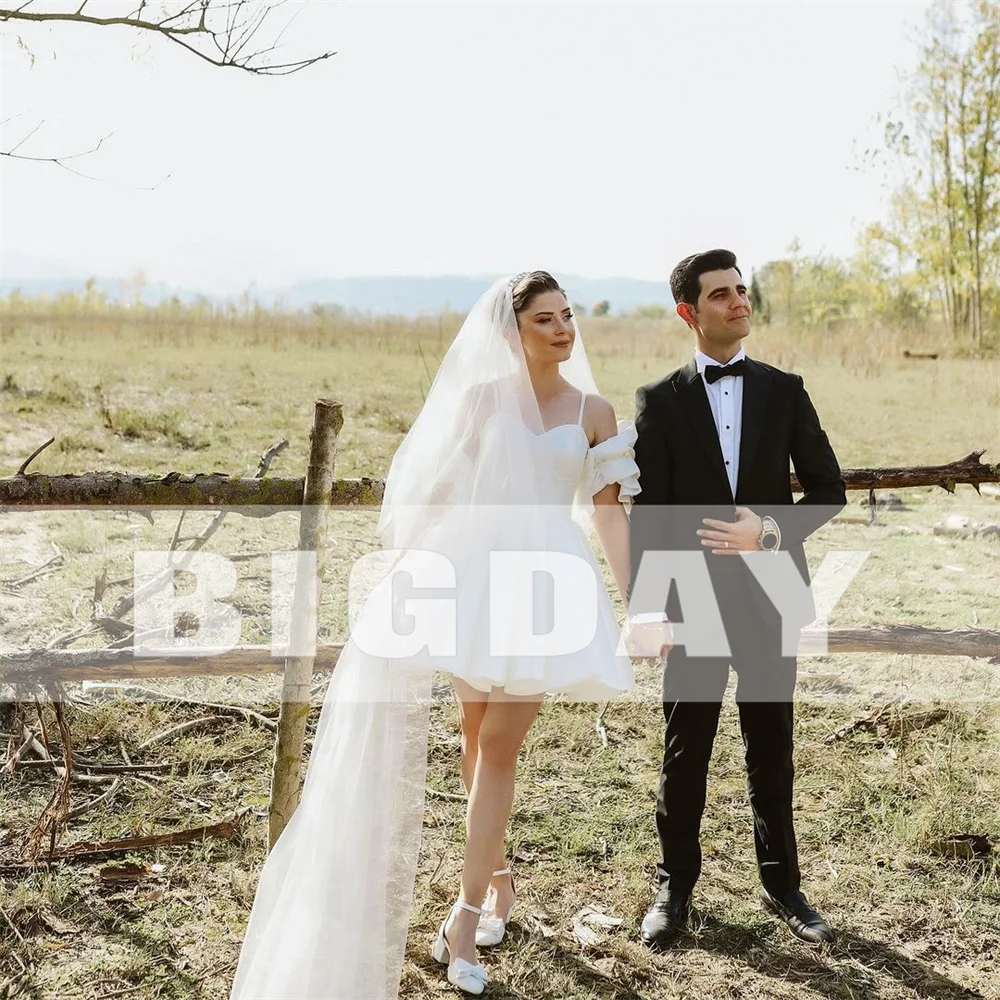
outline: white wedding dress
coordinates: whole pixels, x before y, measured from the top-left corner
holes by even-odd
[[[454,600],[434,603],[422,610],[425,629],[432,634],[455,633],[454,648],[439,656],[427,651],[395,662],[399,667],[448,672],[483,692],[499,686],[509,694],[525,696],[556,692],[578,700],[599,701],[613,697],[634,686],[632,665],[623,648],[610,600],[587,536],[573,515],[574,499],[581,506],[605,485],[616,481],[622,501],[639,493],[638,472],[631,449],[637,435],[633,424],[621,420],[617,434],[592,447],[580,422],[558,425],[537,435],[502,418],[487,421],[480,438],[480,461],[489,464],[494,450],[504,447],[512,434],[525,434],[535,459],[534,477],[543,503],[443,508],[437,523],[425,534],[419,554],[404,556],[393,569],[419,575],[420,558],[428,549],[446,557],[455,570]],[[389,606],[398,599],[388,579],[373,590],[355,627],[358,644],[374,651],[392,619]],[[561,594],[558,576],[548,590],[527,572],[506,581],[502,570],[491,566],[491,555],[512,550],[535,549],[528,562],[575,576]],[[519,642],[507,634],[515,619],[522,622],[521,634],[534,628],[547,637]],[[563,597],[563,627],[554,628],[552,602],[557,595]],[[571,621],[566,616],[566,601],[572,598]],[[530,521],[531,537],[525,538],[525,521]],[[523,590],[533,591],[525,600]]]
[[[392,461],[379,528],[387,551],[401,553],[393,573],[422,551],[445,556],[454,569],[453,601],[422,601],[422,620],[439,613],[441,634],[450,629],[455,639],[447,656],[431,650],[396,658],[372,650],[370,641],[399,600],[384,578],[370,588],[327,688],[299,806],[266,860],[259,879],[230,1000],[395,1000],[398,994],[423,822],[429,709],[434,671],[444,670],[485,691],[497,686],[516,694],[560,693],[582,700],[603,700],[634,687],[634,677],[587,535],[574,516],[592,507],[592,496],[607,484],[618,483],[621,500],[639,493],[634,424],[620,421],[617,434],[591,448],[580,420],[543,430],[534,396],[525,375],[511,302],[511,280],[495,283],[470,313],[442,364],[420,415]],[[491,597],[491,551],[506,551],[559,561],[596,580],[572,621],[582,637],[569,652],[538,647],[509,649]],[[562,373],[583,393],[596,391],[580,340]],[[427,499],[444,482],[462,502],[432,507]],[[476,443],[474,458],[462,458],[469,427]],[[535,602],[533,580],[526,590]]]

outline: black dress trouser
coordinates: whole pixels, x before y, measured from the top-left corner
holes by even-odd
[[[666,725],[665,748],[656,812],[662,859],[658,867],[660,884],[688,892],[699,877],[702,857],[699,839],[700,824],[705,804],[708,768],[730,666],[738,673],[736,698],[744,746],[757,861],[762,885],[775,896],[800,888],[800,877],[792,815],[793,759],[793,704],[796,670],[796,657],[782,657],[780,623],[775,614],[765,613],[743,586],[727,587],[716,577],[716,591],[730,652],[726,658],[688,656],[682,645],[671,650],[664,670],[663,707]]]

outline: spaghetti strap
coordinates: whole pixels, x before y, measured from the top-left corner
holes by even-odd
[[[582,425],[583,414],[586,400],[586,393],[581,390],[581,399],[580,406],[577,419],[577,424]]]

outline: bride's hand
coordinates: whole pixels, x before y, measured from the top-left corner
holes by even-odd
[[[624,638],[625,647],[630,657],[651,666],[666,658],[672,647],[672,626],[671,622],[637,623],[626,622]]]

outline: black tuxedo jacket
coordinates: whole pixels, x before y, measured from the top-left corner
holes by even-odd
[[[634,498],[631,515],[632,582],[637,572],[642,553],[651,549],[704,551],[712,580],[749,575],[740,557],[711,556],[696,533],[706,516],[733,522],[736,506],[746,506],[760,516],[771,515],[781,529],[781,549],[789,551],[804,580],[809,579],[802,541],[846,505],[845,487],[839,464],[800,377],[747,357],[745,366],[738,480],[735,499],[732,494],[708,397],[694,359],[660,380],[637,389],[635,458],[639,467],[641,492]],[[794,505],[790,484],[790,463],[794,468],[805,494]],[[665,611],[676,621],[676,594],[672,592]],[[630,612],[663,611],[663,607],[650,608],[630,606]]]

